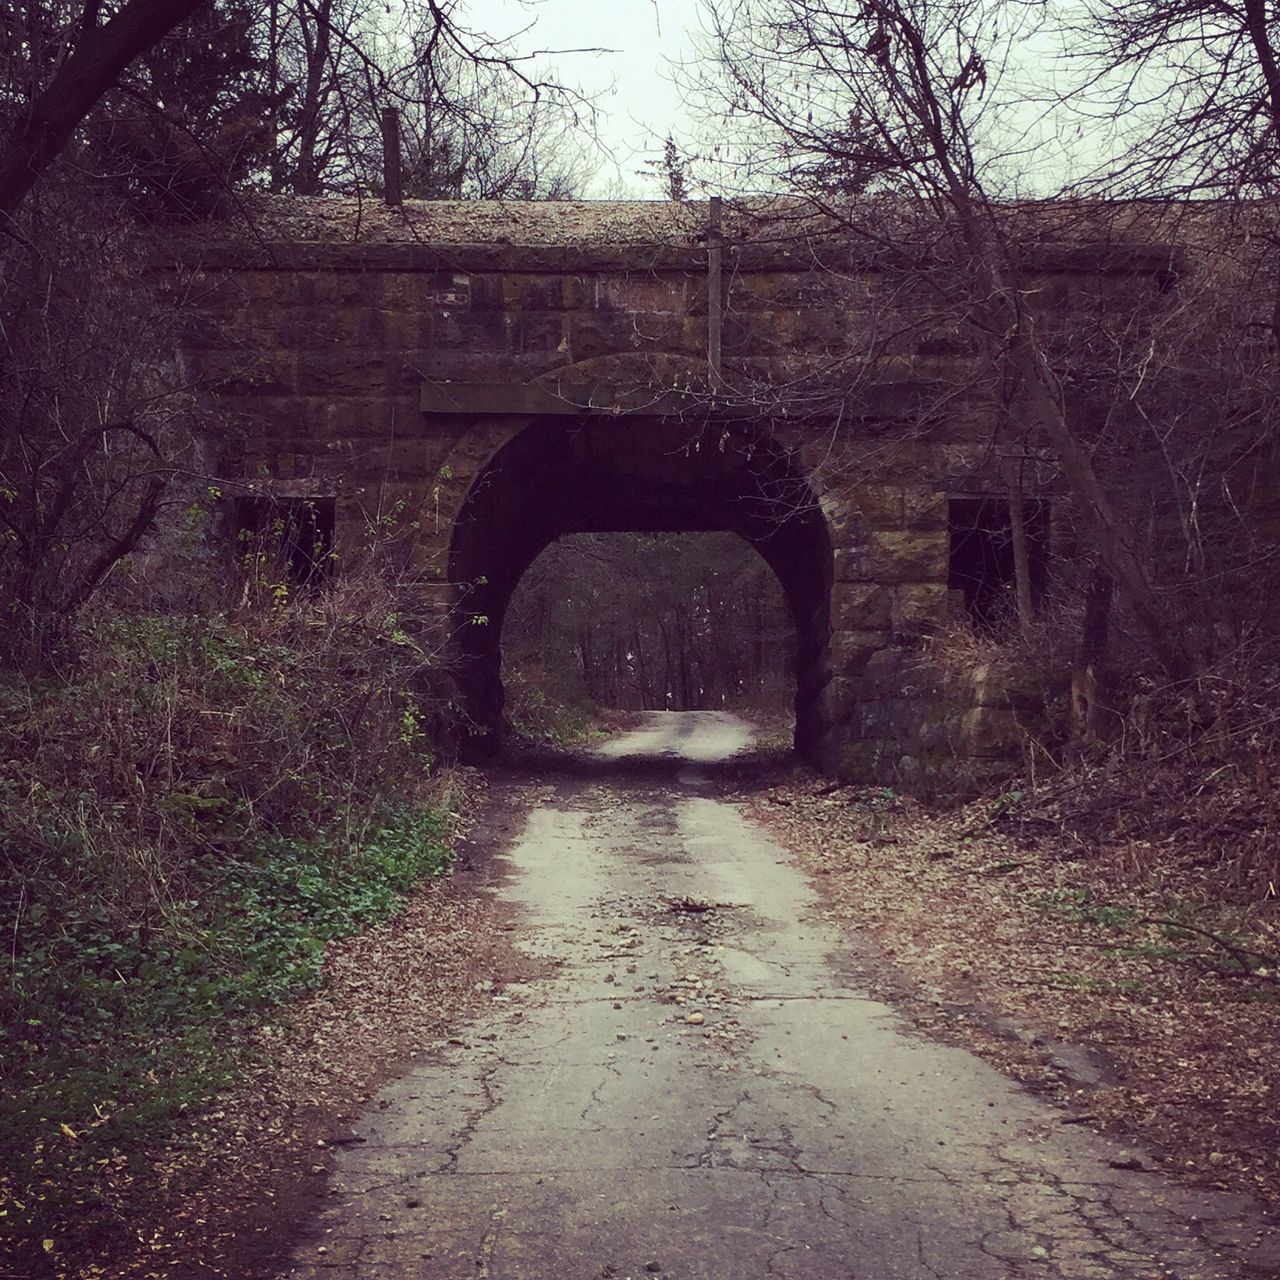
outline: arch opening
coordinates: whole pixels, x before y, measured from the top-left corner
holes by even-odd
[[[558,539],[538,556],[517,587],[505,617],[501,643],[507,716],[517,730],[542,731],[575,724],[589,709],[690,711],[728,710],[790,726],[794,702],[795,626],[779,582],[765,561],[736,533],[577,533]]]
[[[694,425],[671,419],[624,419],[548,420],[527,427],[496,452],[476,478],[456,517],[450,544],[449,574],[455,590],[454,669],[471,728],[466,747],[472,756],[493,755],[504,737],[501,649],[503,625],[513,593],[529,566],[553,541],[577,533],[732,533],[744,539],[769,565],[783,590],[795,629],[795,745],[800,754],[811,755],[826,728],[821,722],[819,694],[826,683],[833,559],[831,538],[814,493],[794,458],[766,433],[753,428]]]

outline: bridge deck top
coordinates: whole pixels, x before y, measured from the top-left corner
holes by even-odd
[[[287,270],[422,270],[457,269],[594,270],[622,266],[655,269],[690,269],[706,261],[709,210],[707,201],[410,201],[391,209],[374,198],[257,196],[243,203],[234,219],[196,224],[173,236],[175,259],[186,265]],[[1170,210],[1139,206],[1043,204],[1005,207],[1014,242],[1024,245],[1024,265],[1031,270],[1124,273],[1168,270],[1180,239]],[[887,265],[874,237],[859,236],[857,228],[887,216],[884,202],[852,206],[837,219],[796,201],[759,199],[725,203],[722,235],[728,259],[743,269],[878,269]],[[910,218],[903,219],[901,244],[911,243]]]

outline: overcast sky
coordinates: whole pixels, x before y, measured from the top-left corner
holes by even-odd
[[[543,60],[556,68],[560,80],[596,98],[601,137],[609,153],[600,157],[599,170],[588,195],[660,198],[659,183],[638,173],[646,159],[658,154],[667,132],[681,129],[680,102],[666,61],[690,58],[694,48],[694,35],[699,29],[699,0],[532,0],[524,6],[515,0],[469,0],[464,11],[471,26],[495,38],[529,27],[519,44],[528,51],[599,48],[601,53],[558,53]]]
[[[597,198],[663,198],[660,178],[644,169],[659,157],[668,132],[704,151],[711,142],[683,111],[672,65],[696,58],[704,20],[701,0],[463,0],[458,11],[466,25],[493,38],[515,37],[518,48],[539,56],[540,69],[595,100],[603,151],[596,159],[596,173],[583,194]],[[1000,117],[1010,154],[1003,167],[1015,176],[1022,194],[1050,194],[1066,180],[1098,163],[1110,145],[1103,128],[1085,129],[1078,116],[1067,119],[1057,109],[1035,104],[1065,87],[1068,79],[1058,40],[1048,27],[1012,41],[1009,87],[1016,103]],[[1070,13],[1074,0],[1063,0],[1057,10]],[[706,161],[694,168],[711,177]],[[695,182],[693,195],[702,195]]]

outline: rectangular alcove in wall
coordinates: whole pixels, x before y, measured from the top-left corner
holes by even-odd
[[[334,563],[335,501],[332,497],[280,497],[272,495],[250,495],[234,499],[234,532],[237,554],[262,555],[278,580],[298,590],[318,590],[331,575]]]
[[[1008,497],[975,496],[950,498],[948,509],[950,541],[949,546],[948,587],[962,596],[966,613],[977,624],[991,628],[1014,614],[1016,607],[1016,584],[1013,521]],[[1050,518],[1050,503],[1045,499],[1026,499],[1021,503],[1033,599],[1043,594],[1047,574]]]

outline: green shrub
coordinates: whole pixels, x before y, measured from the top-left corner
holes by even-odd
[[[163,926],[146,932],[121,924],[83,893],[54,904],[43,900],[27,908],[0,1019],[0,1062],[5,1063],[0,1128],[7,1156],[8,1212],[0,1220],[0,1237],[56,1236],[59,1222],[97,1210],[108,1227],[117,1215],[97,1194],[103,1166],[128,1166],[179,1117],[208,1098],[234,1072],[243,1039],[232,1034],[321,982],[325,944],[390,918],[419,879],[446,870],[446,814],[403,807],[388,809],[355,846],[265,837],[233,859],[205,863],[187,879],[188,897],[169,902]]]
[[[326,944],[389,918],[419,879],[445,870],[448,816],[425,805],[423,786],[432,763],[414,693],[427,659],[400,628],[387,592],[371,581],[347,584],[313,601],[236,616],[117,616],[84,628],[77,638],[80,664],[61,680],[0,679],[0,882],[7,971],[0,997],[0,1240],[35,1242],[30,1268],[42,1263],[41,1242],[75,1219],[78,1234],[108,1235],[128,1220],[121,1189],[146,1176],[145,1151],[234,1074],[249,1027],[321,981]]]

